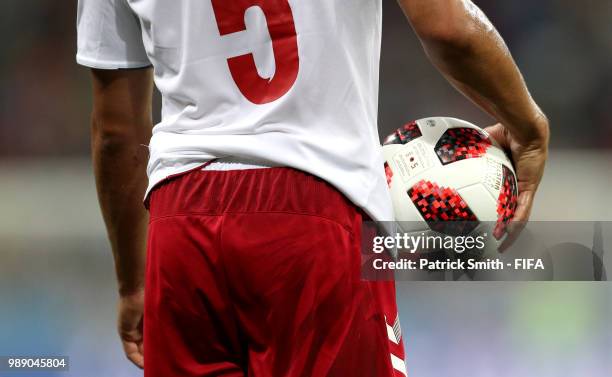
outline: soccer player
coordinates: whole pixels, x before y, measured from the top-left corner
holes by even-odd
[[[376,124],[382,0],[80,0],[78,7],[78,63],[92,68],[93,91],[92,138],[94,167],[99,197],[115,259],[119,286],[119,331],[127,357],[145,370],[145,377],[201,376],[404,376],[406,371],[392,282],[370,282],[360,279],[360,241],[364,219],[392,220],[393,214],[386,184]],[[547,155],[548,122],[531,96],[501,37],[480,10],[468,0],[403,0],[399,2],[432,61],[454,86],[500,122],[489,131],[512,154],[518,173],[520,196],[516,220],[527,220]],[[154,82],[163,97],[162,121],[152,129],[151,103]],[[140,202],[145,190],[149,213]]]

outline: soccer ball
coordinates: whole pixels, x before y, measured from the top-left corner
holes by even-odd
[[[489,231],[498,246],[505,236],[507,225],[514,216],[518,195],[516,175],[511,161],[493,139],[482,129],[466,121],[445,117],[432,117],[408,123],[387,137],[383,145],[384,165],[388,185],[390,190],[397,222],[401,231],[408,233],[430,231],[457,236]]]

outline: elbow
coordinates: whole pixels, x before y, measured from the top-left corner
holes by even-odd
[[[465,22],[461,23],[456,20],[446,22],[438,22],[419,27],[415,27],[416,32],[425,48],[428,50],[433,49],[444,52],[465,52],[471,50],[478,42],[481,37],[481,32],[478,27],[470,22]]]
[[[125,140],[127,136],[124,130],[114,122],[103,117],[97,116],[94,114],[91,120],[91,134],[93,139],[96,140],[118,142]]]
[[[495,31],[494,27],[484,13],[471,0],[398,0],[413,28],[427,51],[434,49],[444,52],[465,51],[469,52],[477,46],[487,34]]]
[[[485,39],[488,34],[496,32],[494,27],[485,14],[475,5],[470,1],[444,1],[433,4],[428,12],[413,12],[410,18],[412,26],[426,48],[432,47],[447,50],[470,50]]]
[[[139,145],[133,132],[130,132],[129,127],[123,127],[122,124],[115,121],[94,115],[91,121],[91,142],[94,153],[109,155],[119,153],[134,145]]]

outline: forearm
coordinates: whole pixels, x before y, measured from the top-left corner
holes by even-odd
[[[139,292],[144,288],[144,279],[148,214],[142,203],[147,184],[146,167],[148,156],[147,145],[151,135],[151,100],[152,86],[150,69],[130,72],[115,72],[93,71],[94,107],[92,117],[92,155],[99,201],[115,261],[119,290],[123,296]]]
[[[545,143],[548,137],[548,121],[531,96],[521,74],[501,36],[482,12],[470,1],[449,1],[430,0],[434,3],[446,3],[443,12],[450,20],[447,29],[424,35],[421,39],[425,50],[432,62],[455,87],[509,129],[511,133],[524,143],[539,142]]]
[[[144,288],[144,274],[146,250],[146,239],[148,216],[142,202],[147,183],[146,170],[147,151],[143,145],[147,142],[136,135],[128,140],[115,139],[101,131],[94,120],[92,139],[93,160],[99,201],[114,256],[116,271],[120,293],[129,294]]]

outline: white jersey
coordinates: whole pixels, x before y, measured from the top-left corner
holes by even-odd
[[[382,18],[381,0],[78,0],[78,62],[89,67],[107,69],[154,67],[155,82],[163,97],[162,121],[154,127],[150,143],[149,190],[166,177],[190,170],[212,159],[228,157],[296,168],[320,177],[333,185],[376,220],[392,220],[392,208],[385,177],[377,127],[378,87]]]

